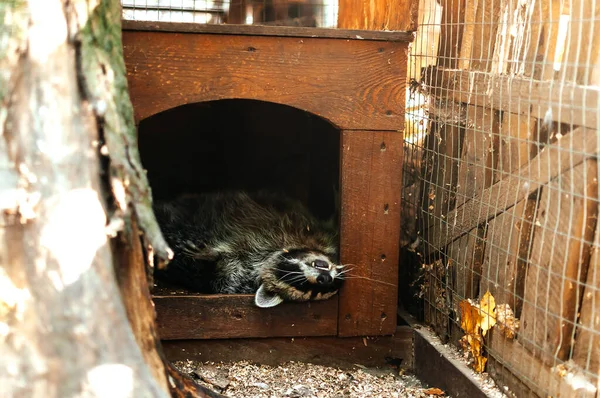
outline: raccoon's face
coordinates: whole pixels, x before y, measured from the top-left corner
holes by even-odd
[[[272,258],[272,266],[264,268],[261,274],[261,284],[255,296],[255,304],[260,307],[272,307],[285,300],[292,301],[325,300],[336,294],[343,282],[343,266],[336,264],[333,260],[331,255],[308,249],[294,249],[292,250],[284,250]]]

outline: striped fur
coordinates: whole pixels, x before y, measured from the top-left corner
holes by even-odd
[[[239,191],[182,197],[173,201],[156,203],[154,209],[165,238],[176,254],[165,271],[157,271],[157,276],[201,293],[256,293],[256,304],[262,307],[273,306],[284,300],[299,301],[327,299],[337,292],[343,281],[343,267],[337,264],[337,237],[330,223],[326,223],[313,217],[301,203],[278,194],[266,193],[249,194]]]

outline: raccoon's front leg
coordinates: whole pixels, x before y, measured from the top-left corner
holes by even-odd
[[[257,279],[257,273],[250,269],[246,261],[236,258],[221,256],[217,262],[215,269],[216,270],[214,278],[211,282],[214,289],[215,293],[230,294],[254,294],[258,288]]]

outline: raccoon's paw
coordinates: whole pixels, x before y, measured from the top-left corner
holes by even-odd
[[[261,284],[257,291],[255,295],[255,303],[258,307],[263,308],[267,308],[274,307],[284,301],[279,295],[272,293],[268,292],[264,287],[265,286]]]

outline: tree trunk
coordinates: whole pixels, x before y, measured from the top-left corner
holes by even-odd
[[[124,293],[124,306],[114,273],[110,238],[121,232],[122,243],[139,245],[136,223],[144,233],[147,249],[164,261],[172,255],[157,226],[151,206],[151,194],[138,154],[132,107],[128,96],[121,41],[119,0],[8,0],[0,4],[0,396],[62,397],[79,396],[124,397],[167,397],[177,383],[162,359],[144,269],[126,269],[121,282]],[[125,257],[137,256],[138,266],[145,267],[139,251],[131,250]],[[126,309],[132,319],[137,318],[132,331]],[[131,262],[121,261],[121,266],[132,266]],[[191,392],[204,396],[202,389]]]

